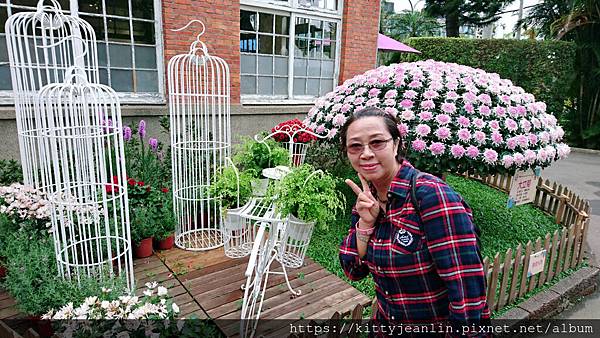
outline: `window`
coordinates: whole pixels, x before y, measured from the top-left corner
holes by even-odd
[[[241,87],[242,102],[262,102],[288,100],[307,102],[332,90],[337,83],[337,76],[339,65],[338,51],[340,37],[341,11],[336,0],[298,0],[297,6],[293,2],[283,1],[257,6],[255,0],[252,7],[242,5],[240,16]]]
[[[78,16],[90,23],[96,33],[100,82],[110,86],[122,96],[124,102],[133,103],[157,103],[163,101],[162,50],[156,41],[161,41],[160,32],[160,11],[157,11],[159,0],[60,0],[59,2],[63,10],[67,11],[72,10],[78,12]],[[34,11],[37,5],[37,0],[0,0],[0,93],[10,97],[11,83],[8,68],[8,58],[4,33],[4,25],[10,15],[23,11]],[[10,103],[4,96],[0,96],[0,100],[4,103]]]

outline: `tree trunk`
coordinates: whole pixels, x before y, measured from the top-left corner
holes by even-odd
[[[450,12],[447,13],[445,18],[446,30],[446,36],[449,37],[459,37],[459,14],[458,10]]]

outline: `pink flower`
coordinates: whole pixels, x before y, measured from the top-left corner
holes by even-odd
[[[507,168],[507,169],[511,167],[514,161],[512,156],[508,155],[504,155],[502,158],[502,163],[505,168]]]
[[[479,149],[476,147],[471,145],[467,148],[466,153],[467,157],[474,159],[479,155]]]
[[[406,108],[412,108],[414,104],[412,100],[406,99],[405,99],[400,102],[401,107]]]
[[[339,127],[343,126],[346,121],[347,117],[343,114],[338,114],[336,115],[335,115],[332,122],[334,126]]]
[[[420,107],[426,110],[430,110],[435,108],[435,104],[434,101],[430,100],[424,100],[426,101],[422,101]]]
[[[525,161],[525,157],[520,153],[518,152],[513,155],[513,158],[514,162],[517,166],[521,166]]]
[[[464,109],[469,113],[473,113],[474,111],[474,106],[470,103],[465,103],[464,105]]]
[[[320,126],[319,124],[315,130],[316,133],[319,134],[323,134],[326,129],[324,125],[322,123]]]
[[[497,106],[495,109],[495,114],[499,117],[504,117],[506,114],[506,109],[503,107]]]
[[[413,99],[419,94],[416,91],[412,90],[408,90],[403,93],[403,97],[407,99]]]
[[[517,110],[518,109],[514,106],[510,106],[508,109],[508,112],[511,117],[516,117],[518,115]]]
[[[491,139],[493,143],[493,144],[498,145],[502,143],[503,141],[502,135],[497,131],[493,131],[491,135]]]
[[[535,152],[532,150],[528,149],[524,151],[525,161],[526,159],[527,163],[532,164],[536,162],[537,156]]]
[[[458,87],[458,83],[454,81],[450,82],[449,81],[446,85],[447,88],[453,91],[455,91]]]
[[[410,121],[414,119],[415,117],[414,112],[410,110],[404,110],[401,114],[402,119],[408,121]]]
[[[470,140],[471,138],[471,134],[468,129],[463,128],[458,131],[458,137],[460,141],[466,142]]]
[[[498,121],[496,120],[491,120],[493,121],[489,121],[488,123],[491,129],[496,130],[498,130],[500,127],[500,125]]]
[[[452,113],[456,111],[456,107],[453,103],[445,102],[447,103],[443,103],[441,107],[442,111],[443,111],[447,113]]]
[[[547,144],[550,140],[550,134],[548,132],[544,131],[539,134],[539,138],[542,144]]]
[[[431,129],[428,125],[424,124],[420,124],[416,126],[415,131],[415,132],[418,136],[423,137],[427,136],[431,131]]]
[[[485,122],[481,119],[479,118],[477,118],[473,120],[473,124],[474,124],[476,128],[480,129],[484,127],[485,126]]]
[[[346,113],[353,107],[350,104],[346,103],[344,104],[343,104],[340,110],[342,113]]]
[[[527,112],[526,108],[522,105],[517,105],[516,108],[517,114],[520,116],[525,116]]]
[[[451,119],[449,115],[445,114],[440,114],[436,116],[436,121],[440,124],[444,125],[449,123]]]
[[[519,122],[521,127],[523,130],[523,131],[528,132],[530,131],[532,126],[530,121],[529,123],[529,121],[525,119],[521,119]]]
[[[516,137],[512,137],[508,139],[506,143],[507,143],[507,147],[511,150],[514,150],[518,144],[517,141]]]
[[[398,112],[399,111],[395,108],[391,107],[386,107],[384,110],[385,112],[395,118],[397,116]]]
[[[336,95],[333,100],[333,101],[337,103],[342,101],[344,98],[344,96],[342,95]]]
[[[329,132],[327,136],[328,139],[332,139],[337,134],[338,130],[337,128],[332,128]]]
[[[570,148],[567,144],[561,143],[556,146],[557,154],[558,155],[560,159],[566,158],[570,152]]]
[[[393,99],[385,99],[384,104],[384,105],[389,106],[394,106],[396,103],[397,102]]]
[[[367,89],[363,87],[356,89],[356,95],[359,96],[364,95],[367,91]]]
[[[517,145],[521,147],[522,148],[526,148],[529,144],[529,140],[527,136],[522,134],[515,136],[517,144]]]
[[[428,111],[424,111],[420,113],[419,114],[419,118],[424,121],[429,121],[433,116],[434,115],[430,112]]]
[[[501,95],[500,98],[501,101],[506,104],[510,104],[510,96],[506,95]]]
[[[368,96],[371,97],[375,97],[379,95],[381,91],[381,90],[377,88],[373,88],[369,90]]]
[[[423,93],[423,97],[427,99],[431,99],[435,98],[439,96],[438,92],[433,90],[428,90]]]
[[[356,105],[360,105],[365,102],[365,98],[361,96],[360,96],[356,98],[353,103]]]
[[[478,97],[479,101],[487,105],[491,104],[491,97],[487,94],[480,94]]]
[[[370,99],[366,102],[365,106],[366,105],[367,107],[371,106],[374,106],[380,103],[380,102],[379,98],[375,97],[374,97]]]
[[[407,135],[409,130],[408,125],[404,124],[406,123],[401,123],[399,124],[398,125],[398,131],[399,131],[401,136],[404,137]]]
[[[537,136],[534,134],[530,133],[529,135],[528,133],[528,138],[531,145],[536,145],[538,140]]]
[[[542,162],[546,162],[548,159],[548,152],[543,148],[539,150],[537,154],[538,160],[538,161]]]
[[[513,119],[507,118],[504,122],[506,127],[509,131],[513,131],[517,130],[518,126],[518,124]]]
[[[446,94],[446,98],[452,100],[456,100],[459,96],[455,91],[450,91]]]
[[[408,87],[413,88],[420,88],[422,87],[422,83],[421,82],[417,80],[415,80],[411,81],[408,85]]]
[[[389,90],[385,93],[384,97],[387,99],[392,99],[396,97],[397,95],[397,91],[395,90]]]
[[[488,106],[484,105],[483,105],[479,107],[479,112],[484,116],[489,116],[491,114],[491,110]]]
[[[419,139],[416,139],[412,141],[411,145],[413,150],[418,151],[416,152],[421,152],[426,148],[426,144],[423,140]]]
[[[486,137],[485,133],[481,131],[475,131],[473,136],[477,142],[477,143],[481,144],[485,143]]]
[[[470,121],[469,118],[466,117],[461,115],[461,116],[458,117],[457,121],[460,126],[464,127],[468,127],[470,125]]]
[[[498,159],[498,155],[496,151],[492,149],[485,149],[483,153],[483,157],[485,162],[489,164],[494,164],[497,160]]]
[[[463,100],[470,103],[475,102],[477,100],[477,96],[473,93],[471,92],[467,92],[463,94]]]
[[[340,110],[342,106],[342,104],[338,103],[337,103],[333,105],[331,109],[332,112],[336,112],[340,111]]]
[[[440,142],[433,142],[429,147],[429,149],[433,155],[440,155],[444,153],[446,145]]]
[[[465,151],[466,151],[464,147],[458,144],[456,144],[451,146],[451,153],[454,158],[460,158],[464,155]]]
[[[535,128],[539,128],[541,127],[541,123],[539,119],[534,117],[535,118],[531,118],[531,121],[533,125]]]
[[[440,127],[435,133],[438,138],[442,140],[445,140],[449,138],[451,133],[450,129],[446,127]]]

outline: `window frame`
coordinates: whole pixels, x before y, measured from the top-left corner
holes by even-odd
[[[313,104],[318,96],[298,95],[293,95],[294,70],[295,32],[296,19],[299,17],[318,20],[332,21],[337,24],[335,43],[336,43],[335,52],[332,89],[338,85],[340,63],[342,28],[342,17],[344,0],[336,0],[338,4],[337,11],[323,9],[315,7],[306,8],[298,5],[298,0],[279,1],[259,0],[240,0],[240,10],[253,11],[253,12],[289,16],[290,27],[289,28],[288,51],[288,73],[287,77],[288,87],[288,92],[286,96],[278,95],[244,94],[240,94],[240,101],[243,105],[286,104]],[[242,77],[240,68],[240,82]]]
[[[143,92],[139,93],[133,92],[116,92],[122,104],[162,104],[166,103],[165,88],[164,41],[163,43],[162,20],[162,0],[153,0],[154,16],[155,45],[156,51],[156,61],[158,84],[158,92]],[[86,12],[80,13],[78,0],[69,0],[69,6],[68,11],[73,15],[78,17],[82,16],[90,16],[99,17],[104,20],[113,16],[104,13],[100,14],[92,15]],[[0,90],[0,105],[14,105],[13,90]],[[31,9],[31,7],[19,5],[15,5],[9,0],[2,0],[4,4],[8,4],[8,6],[2,6],[9,10],[10,8]],[[131,46],[132,60],[136,57],[134,52],[135,41],[130,41],[130,43],[125,45]],[[98,43],[109,43],[108,39],[105,41],[106,35],[100,39],[96,37]],[[127,0],[130,10],[132,5],[131,0]],[[104,5],[106,0],[102,0]],[[134,33],[130,30],[130,35]]]

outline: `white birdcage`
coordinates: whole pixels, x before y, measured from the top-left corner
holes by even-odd
[[[270,138],[272,138],[277,135],[284,135],[287,140],[281,143],[288,151],[290,159],[289,165],[293,167],[300,166],[304,163],[307,151],[310,143],[304,143],[295,141],[300,133],[307,134],[317,138],[325,139],[326,136],[319,135],[301,126],[295,125],[285,125],[280,129],[275,131],[264,137],[261,137],[258,133],[254,138],[256,141],[264,144],[269,152],[271,151],[269,145],[265,141]]]
[[[88,82],[85,71],[73,66],[65,74],[64,82],[46,85],[40,90],[34,117],[39,122],[37,131],[33,136],[39,147],[41,172],[45,180],[54,182],[55,191],[49,194],[52,212],[51,217],[58,271],[66,278],[79,280],[84,275],[99,278],[109,278],[122,277],[130,290],[134,290],[134,277],[130,234],[128,201],[120,104],[116,93],[108,86]]]
[[[41,122],[37,118],[46,119],[44,115],[36,117],[34,110],[36,94],[44,86],[51,83],[59,83],[64,80],[65,72],[72,66],[77,66],[84,71],[89,82],[98,83],[98,68],[95,33],[91,25],[80,18],[64,14],[56,0],[50,0],[51,5],[44,5],[44,0],[39,0],[36,12],[20,12],[10,16],[5,25],[6,39],[14,96],[19,145],[25,183],[47,192],[52,182],[45,182],[41,174],[40,151],[37,141]]]
[[[199,39],[206,29],[200,20],[192,20],[185,26],[175,31],[186,29],[193,21],[202,24],[202,30],[191,45],[188,53],[177,55],[170,59],[168,65],[169,106],[171,137],[174,212],[177,218],[176,237],[176,246],[188,250],[207,250],[223,245],[221,203],[218,196],[212,196],[209,190],[212,181],[225,165],[230,152],[231,137],[230,132],[230,82],[229,67],[223,59],[209,54],[206,45]]]

